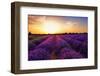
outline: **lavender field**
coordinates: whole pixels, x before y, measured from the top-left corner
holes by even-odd
[[[84,58],[88,58],[88,37],[87,33],[66,33],[64,34],[29,34],[28,39],[28,59],[29,61],[36,60],[46,60],[61,59],[77,59]]]

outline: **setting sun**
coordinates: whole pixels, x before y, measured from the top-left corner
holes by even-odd
[[[87,20],[89,18],[85,17],[77,17],[63,16],[44,16],[40,15],[40,16],[35,15],[37,16],[33,15],[29,15],[28,18],[28,32],[31,32],[33,34],[55,34],[70,33],[82,33],[87,32],[88,29],[87,26],[88,25]]]
[[[49,33],[50,34],[54,34],[59,32],[60,30],[60,29],[59,25],[55,22],[47,22],[43,25],[44,27],[43,28],[44,32],[48,34]]]

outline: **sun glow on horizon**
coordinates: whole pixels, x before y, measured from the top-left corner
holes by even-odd
[[[28,32],[31,32],[33,34],[56,34],[71,33],[83,33],[88,31],[88,25],[87,27],[88,23],[88,18],[86,17],[73,17],[61,16],[63,17],[59,16],[41,16],[29,15],[28,18]]]
[[[53,22],[48,22],[44,23],[43,28],[42,26],[43,31],[47,34],[52,34],[59,33],[60,32],[60,28],[58,23],[56,22],[55,22],[51,21]]]

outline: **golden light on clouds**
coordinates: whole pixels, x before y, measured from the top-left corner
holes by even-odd
[[[60,17],[45,16],[35,16],[29,15],[28,18],[28,31],[34,34],[49,34],[64,33],[80,33],[87,32],[88,28],[87,30],[87,26],[86,19],[88,18],[83,18],[83,21],[81,20],[82,18],[74,18]]]

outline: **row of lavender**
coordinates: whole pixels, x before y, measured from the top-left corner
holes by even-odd
[[[79,34],[73,34],[57,35],[46,35],[35,37],[37,36],[33,35],[32,35],[30,40],[29,38],[28,51],[28,60],[44,60],[59,59],[72,59],[87,58],[88,56],[88,39],[87,35],[88,37],[87,33],[83,34],[85,33],[81,34],[83,33]]]

